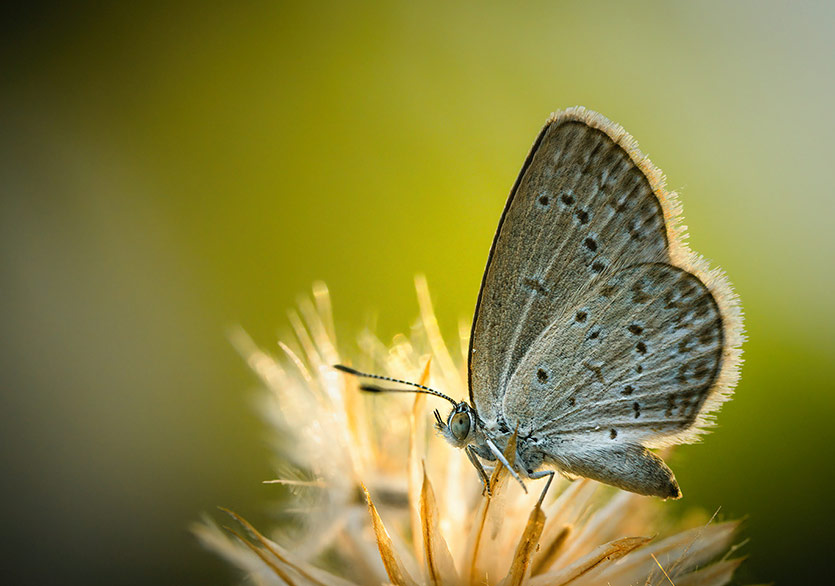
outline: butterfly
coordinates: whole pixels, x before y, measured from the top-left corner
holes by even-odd
[[[577,107],[552,114],[532,146],[506,203],[489,255],[477,300],[471,332],[468,361],[469,401],[458,401],[425,386],[336,366],[351,374],[409,384],[412,392],[434,394],[454,404],[445,420],[436,409],[436,427],[453,446],[464,449],[489,493],[490,488],[485,466],[500,461],[525,488],[524,479],[548,479],[539,498],[542,502],[556,471],[568,477],[586,477],[638,494],[677,499],[682,494],[671,468],[651,449],[695,441],[712,422],[711,415],[729,398],[738,379],[743,337],[741,306],[726,277],[686,246],[677,197],[665,190],[663,174],[639,151],[636,143],[620,126],[585,108]],[[514,434],[516,449],[511,464],[503,453]],[[362,385],[366,391],[402,391]]]

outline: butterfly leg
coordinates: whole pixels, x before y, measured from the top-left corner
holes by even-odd
[[[544,488],[537,502],[537,507],[541,506],[545,496],[548,491],[551,484],[555,475],[555,470],[542,470],[529,475],[529,478],[533,479],[537,479],[542,478],[547,476],[548,479]]]
[[[518,474],[510,464],[509,464],[504,455],[490,438],[485,438],[485,442],[491,451],[496,457],[508,470],[515,480],[516,478],[526,494],[528,492],[524,483]]]
[[[467,445],[465,450],[469,459],[477,471],[484,487],[483,493],[491,497],[491,488],[489,478],[472,445]]]

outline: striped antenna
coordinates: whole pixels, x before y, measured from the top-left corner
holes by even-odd
[[[361,390],[368,392],[411,392],[422,393],[436,396],[447,400],[455,406],[458,406],[457,402],[448,396],[423,385],[416,383],[380,375],[365,373],[343,365],[334,365],[334,368],[341,371],[355,376],[381,380],[407,385],[417,388],[413,390],[401,389],[382,388],[372,385],[361,385]]]

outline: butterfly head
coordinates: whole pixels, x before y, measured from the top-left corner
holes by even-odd
[[[462,448],[469,444],[473,443],[476,433],[477,417],[472,407],[467,403],[463,401],[455,405],[447,417],[446,422],[442,419],[439,411],[436,409],[434,413],[436,421],[435,427],[442,433],[449,443],[457,447]]]

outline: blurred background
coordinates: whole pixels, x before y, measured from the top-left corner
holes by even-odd
[[[835,333],[832,159],[835,140],[835,5],[825,2],[544,2],[445,2],[259,3],[19,3],[0,18],[0,299],[2,303],[2,438],[3,569],[10,583],[229,584],[238,576],[197,545],[187,526],[218,505],[229,506],[263,526],[269,524],[271,457],[254,403],[257,381],[227,341],[226,327],[239,323],[268,350],[287,327],[286,312],[316,279],[330,285],[342,347],[352,350],[356,333],[372,321],[383,340],[407,329],[417,315],[413,276],[426,273],[443,329],[452,338],[459,319],[470,320],[488,248],[508,191],[534,138],[551,111],[581,103],[624,125],[682,196],[693,248],[727,270],[743,301],[749,335],[741,384],[705,443],[679,449],[672,463],[686,496],[672,510],[699,509],[746,520],[742,582],[803,583],[829,567],[832,503]]]

